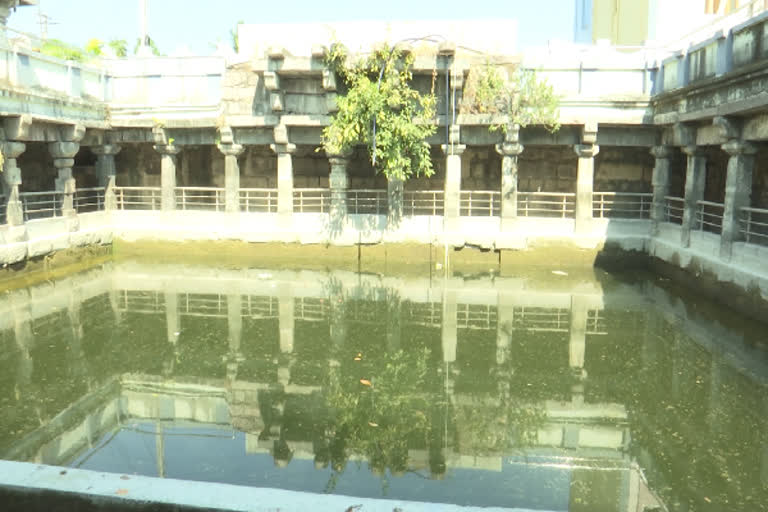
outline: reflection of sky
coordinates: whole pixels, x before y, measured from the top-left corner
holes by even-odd
[[[386,484],[368,469],[367,463],[348,462],[345,471],[337,481],[333,493],[350,496],[450,503],[462,505],[530,508],[538,510],[568,511],[571,471],[566,468],[513,464],[511,458],[505,458],[500,472],[477,469],[449,468],[444,480],[431,480],[426,476],[412,472],[399,477],[388,476]],[[171,478],[225,483],[319,493],[325,492],[332,474],[330,469],[315,469],[313,460],[294,459],[284,468],[276,467],[270,454],[245,452],[245,434],[212,427],[181,427],[163,426],[165,476]],[[100,471],[158,476],[154,422],[141,422],[120,430],[116,435],[109,433],[102,437],[93,449],[73,461],[71,466]]]

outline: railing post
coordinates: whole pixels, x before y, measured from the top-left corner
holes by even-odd
[[[655,159],[655,164],[652,177],[653,196],[650,214],[650,218],[652,222],[652,235],[657,235],[659,231],[659,224],[665,221],[666,196],[668,196],[670,183],[669,179],[670,169],[670,159],[672,152],[670,146],[656,146],[651,149],[651,153]]]
[[[21,170],[17,167],[17,158],[27,149],[24,143],[8,141],[0,143],[3,157],[2,174],[2,182],[4,193],[6,197],[6,221],[9,227],[8,235],[11,241],[18,241],[24,239],[26,231],[24,225],[23,206],[19,196],[19,188],[22,182]]]
[[[720,257],[728,262],[732,254],[732,243],[740,238],[739,219],[742,207],[749,207],[752,188],[752,179],[756,147],[748,142],[734,139],[722,145],[722,148],[730,157],[728,162],[721,238]]]
[[[681,234],[681,247],[690,247],[690,242],[691,232],[694,227],[698,202],[704,199],[704,195],[706,180],[706,159],[700,147],[693,145],[683,147],[683,151],[687,156],[687,161],[684,206]]]

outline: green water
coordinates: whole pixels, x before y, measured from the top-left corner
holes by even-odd
[[[610,275],[599,271],[561,272],[525,269],[513,276],[387,276],[332,272],[218,268],[122,262],[1,296],[0,301],[0,458],[105,471],[377,498],[556,511],[633,511],[659,505],[675,511],[768,511],[768,342],[764,327],[676,290],[669,282],[650,276]]]

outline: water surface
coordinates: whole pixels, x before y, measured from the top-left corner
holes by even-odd
[[[104,471],[358,496],[554,511],[634,511],[657,505],[680,511],[768,511],[768,360],[764,327],[677,290],[667,281],[649,276],[612,275],[597,271],[522,269],[514,276],[424,277],[263,269],[233,269],[121,262],[27,289],[5,293],[0,299],[0,457]]]

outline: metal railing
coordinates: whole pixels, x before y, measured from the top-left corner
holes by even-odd
[[[73,198],[73,206],[77,213],[84,213],[104,210],[105,188],[103,187],[95,187],[91,188],[86,188],[76,189]]]
[[[442,216],[444,213],[444,191],[440,190],[434,190],[430,191],[403,191],[403,215],[408,216]]]
[[[768,209],[762,209],[747,207],[743,207],[740,212],[741,216],[740,221],[740,232],[744,237],[745,241],[748,243],[768,246]]]
[[[501,202],[500,204],[501,195],[499,191],[480,191],[462,190],[460,193],[460,216],[500,216],[501,212]]]
[[[0,195],[0,225],[3,225],[7,223],[7,215],[6,217],[7,209],[7,203],[8,199],[4,196]]]
[[[679,197],[665,196],[664,201],[664,221],[680,225],[682,224],[684,209],[684,199]]]
[[[724,204],[705,201],[697,201],[696,206],[694,229],[719,234],[722,232],[722,227],[724,208]]]
[[[277,212],[277,189],[261,188],[241,188],[239,191],[239,203],[240,211],[245,212],[260,212],[273,213]]]
[[[176,206],[177,210],[194,210],[217,211],[225,211],[225,188],[203,187],[175,187]]]
[[[347,210],[348,214],[363,214],[386,215],[388,207],[387,190],[381,189],[359,189],[357,190],[347,190]]]
[[[161,187],[114,187],[116,197],[117,209],[122,210],[161,210]]]
[[[593,192],[593,218],[614,218],[647,219],[650,217],[650,210],[652,202],[652,193],[631,193],[609,192]]]
[[[21,192],[19,196],[23,206],[24,220],[28,220],[53,217],[61,215],[61,211],[64,193],[56,191],[46,191],[44,192]]]
[[[297,213],[328,213],[330,209],[330,189],[318,188],[298,188],[293,190],[293,211]]]
[[[572,218],[575,216],[575,193],[528,192],[520,192],[518,195],[518,203],[517,212],[518,216],[527,217],[539,217]]]

